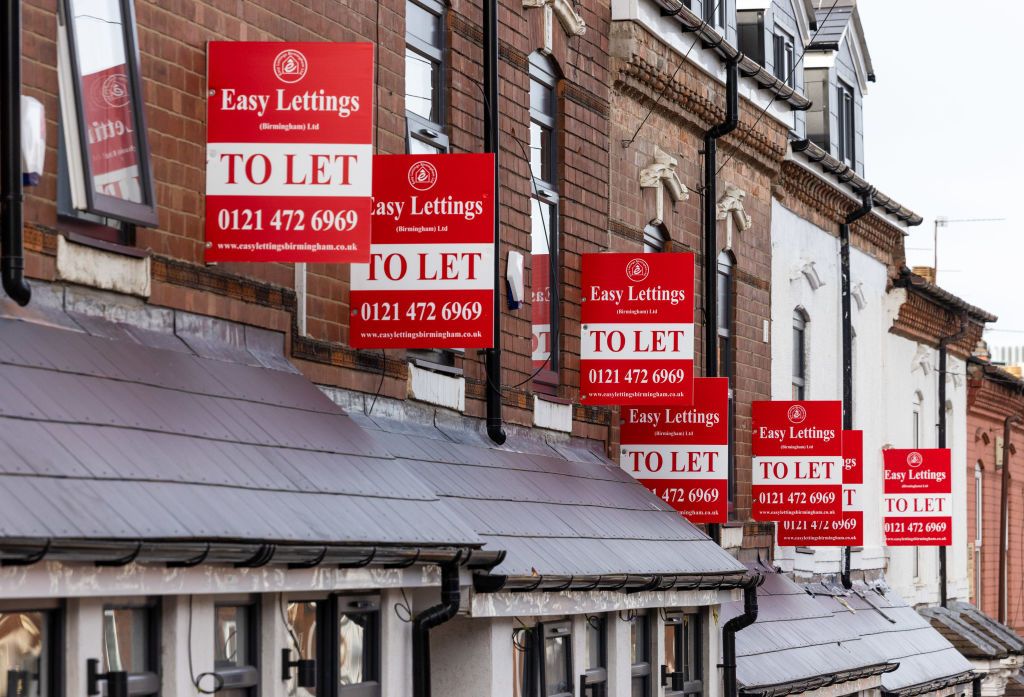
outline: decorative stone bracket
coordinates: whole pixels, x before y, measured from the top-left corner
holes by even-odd
[[[746,214],[743,203],[746,195],[745,191],[732,184],[727,184],[724,193],[717,203],[717,220],[726,220],[726,244],[724,249],[731,250],[734,226],[737,232],[744,232],[752,228],[752,218]]]
[[[585,22],[570,0],[523,0],[523,8],[543,8],[544,16],[544,44],[541,50],[546,54],[551,54],[553,47],[553,34],[554,18],[557,18],[567,36],[582,36],[586,30]]]
[[[664,223],[664,194],[667,190],[674,204],[689,197],[689,193],[676,172],[677,162],[675,158],[656,147],[653,162],[640,172],[640,188],[653,188],[658,189],[656,200],[656,210],[655,217],[651,222],[656,225]]]

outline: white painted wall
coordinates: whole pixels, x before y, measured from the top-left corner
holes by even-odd
[[[882,446],[913,447],[913,413],[915,394],[921,393],[921,447],[937,447],[937,351],[889,332],[905,298],[905,290],[886,292],[887,272],[883,263],[860,251],[851,249],[851,284],[861,284],[867,305],[860,309],[853,303],[854,351],[854,428],[864,430],[865,458],[865,546],[851,561],[855,569],[887,570],[888,581],[912,604],[938,602],[938,549],[922,549],[920,571],[915,580],[913,569],[913,548],[884,548],[882,525]],[[807,327],[807,394],[809,399],[842,399],[839,246],[837,231],[824,231],[773,201],[772,216],[772,394],[775,399],[791,398],[792,320],[794,309],[801,306],[810,317]],[[966,517],[966,386],[964,361],[948,358],[947,399],[953,406],[947,413],[947,446],[952,448],[954,540],[948,551],[949,598],[967,598]],[[813,554],[797,554],[793,548],[777,549],[777,562],[787,570],[808,573],[836,573],[839,569],[839,548],[817,548]],[[825,285],[814,291],[798,269],[811,260]]]
[[[512,697],[513,673],[513,617],[477,619],[460,616],[434,629],[431,634],[432,694],[448,697]]]

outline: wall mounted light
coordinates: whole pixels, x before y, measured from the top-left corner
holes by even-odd
[[[316,687],[316,661],[311,659],[301,659],[294,661],[291,660],[291,651],[288,649],[282,649],[282,680],[286,681],[292,678],[292,668],[295,668],[295,673],[298,687]]]
[[[87,694],[91,696],[103,694],[100,689],[99,682],[103,680],[106,684],[105,697],[128,697],[129,693],[128,684],[128,673],[124,671],[109,671],[105,673],[99,673],[99,659],[87,659]]]

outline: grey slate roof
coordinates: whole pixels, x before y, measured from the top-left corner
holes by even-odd
[[[882,658],[900,665],[896,671],[883,675],[882,686],[884,692],[906,695],[917,694],[928,685],[959,684],[970,680],[971,664],[938,632],[894,591],[881,587],[870,588],[856,581],[852,593],[815,584],[807,586],[820,604],[854,632]]]
[[[818,602],[796,583],[766,567],[758,566],[758,570],[765,574],[765,580],[758,590],[758,617],[755,623],[736,634],[737,658],[737,679],[745,695],[787,695],[893,670],[887,658],[877,653],[871,642],[863,640],[854,628],[837,618],[831,610]],[[722,605],[720,621],[725,622],[743,611],[742,601]]]
[[[971,604],[958,601],[950,601],[946,607],[929,607],[918,611],[929,621],[931,625],[953,644],[964,657],[986,660],[1002,659],[1012,654],[1024,654],[1024,641],[1009,627],[993,619]]]
[[[580,447],[545,442],[513,433],[500,448],[478,431],[455,427],[424,425],[361,415],[354,418],[367,429],[375,429],[390,452],[438,492],[443,501],[486,542],[484,549],[507,549],[508,555],[492,573],[513,577],[534,576],[591,576],[621,574],[735,574],[747,571],[739,562],[603,455]]]
[[[811,49],[820,45],[834,45],[841,42],[852,17],[855,9],[852,5],[841,6],[837,4],[833,9],[831,0],[820,7],[816,8],[814,12],[817,28],[814,41],[811,45]]]
[[[37,306],[33,322],[0,317],[0,452],[0,538],[246,541],[335,544],[480,545],[481,539],[409,464],[392,458],[380,440],[369,436],[281,357],[282,336],[200,318],[175,317],[178,333],[138,328]],[[225,331],[236,332],[231,341],[215,339]]]

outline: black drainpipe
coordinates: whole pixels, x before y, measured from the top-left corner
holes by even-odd
[[[869,188],[862,192],[862,205],[857,209],[847,214],[840,226],[841,289],[842,337],[843,382],[843,430],[852,430],[853,399],[852,317],[850,262],[850,226],[856,221],[870,213],[873,207],[873,189]],[[852,550],[848,545],[844,550],[841,577],[843,588],[852,589],[852,582],[850,577]]]
[[[982,697],[982,684],[983,676],[980,674],[975,674],[972,680],[972,697]]]
[[[494,155],[494,263],[493,348],[487,349],[485,354],[486,388],[486,432],[493,442],[501,446],[507,439],[502,426],[501,373],[501,302],[503,286],[500,273],[500,180],[499,113],[498,109],[499,91],[498,65],[499,56],[497,0],[483,0],[484,45],[485,151]]]
[[[961,315],[959,329],[955,334],[940,338],[938,345],[939,355],[938,384],[938,448],[946,448],[946,411],[945,407],[946,399],[947,346],[961,339],[967,332],[968,324],[967,315]],[[940,604],[943,608],[947,606],[947,555],[945,546],[939,546]]]
[[[430,629],[448,621],[456,615],[460,606],[461,596],[459,576],[459,556],[451,562],[441,565],[441,603],[425,610],[414,618],[412,650],[413,672],[413,697],[431,697],[431,682],[429,640]]]
[[[20,146],[21,136],[20,109],[22,40],[21,35],[21,0],[8,0],[3,11],[3,26],[0,34],[6,45],[0,53],[0,71],[3,81],[3,104],[0,110],[0,214],[2,229],[0,233],[0,275],[3,287],[8,296],[22,306],[28,305],[31,297],[31,289],[24,277],[23,232],[23,191]]]
[[[744,612],[726,622],[723,628],[722,640],[723,644],[723,679],[724,697],[737,697],[738,691],[736,672],[736,653],[735,634],[755,622],[758,615],[757,589],[765,579],[762,575],[756,575],[744,589]]]
[[[703,299],[705,377],[717,377],[718,371],[717,320],[717,140],[733,131],[739,124],[739,105],[738,94],[739,64],[743,54],[739,54],[726,62],[726,112],[724,121],[711,127],[704,135],[704,191],[703,195],[704,253],[703,284],[702,301]],[[709,532],[716,543],[720,543],[720,529],[717,524],[709,525]]]

